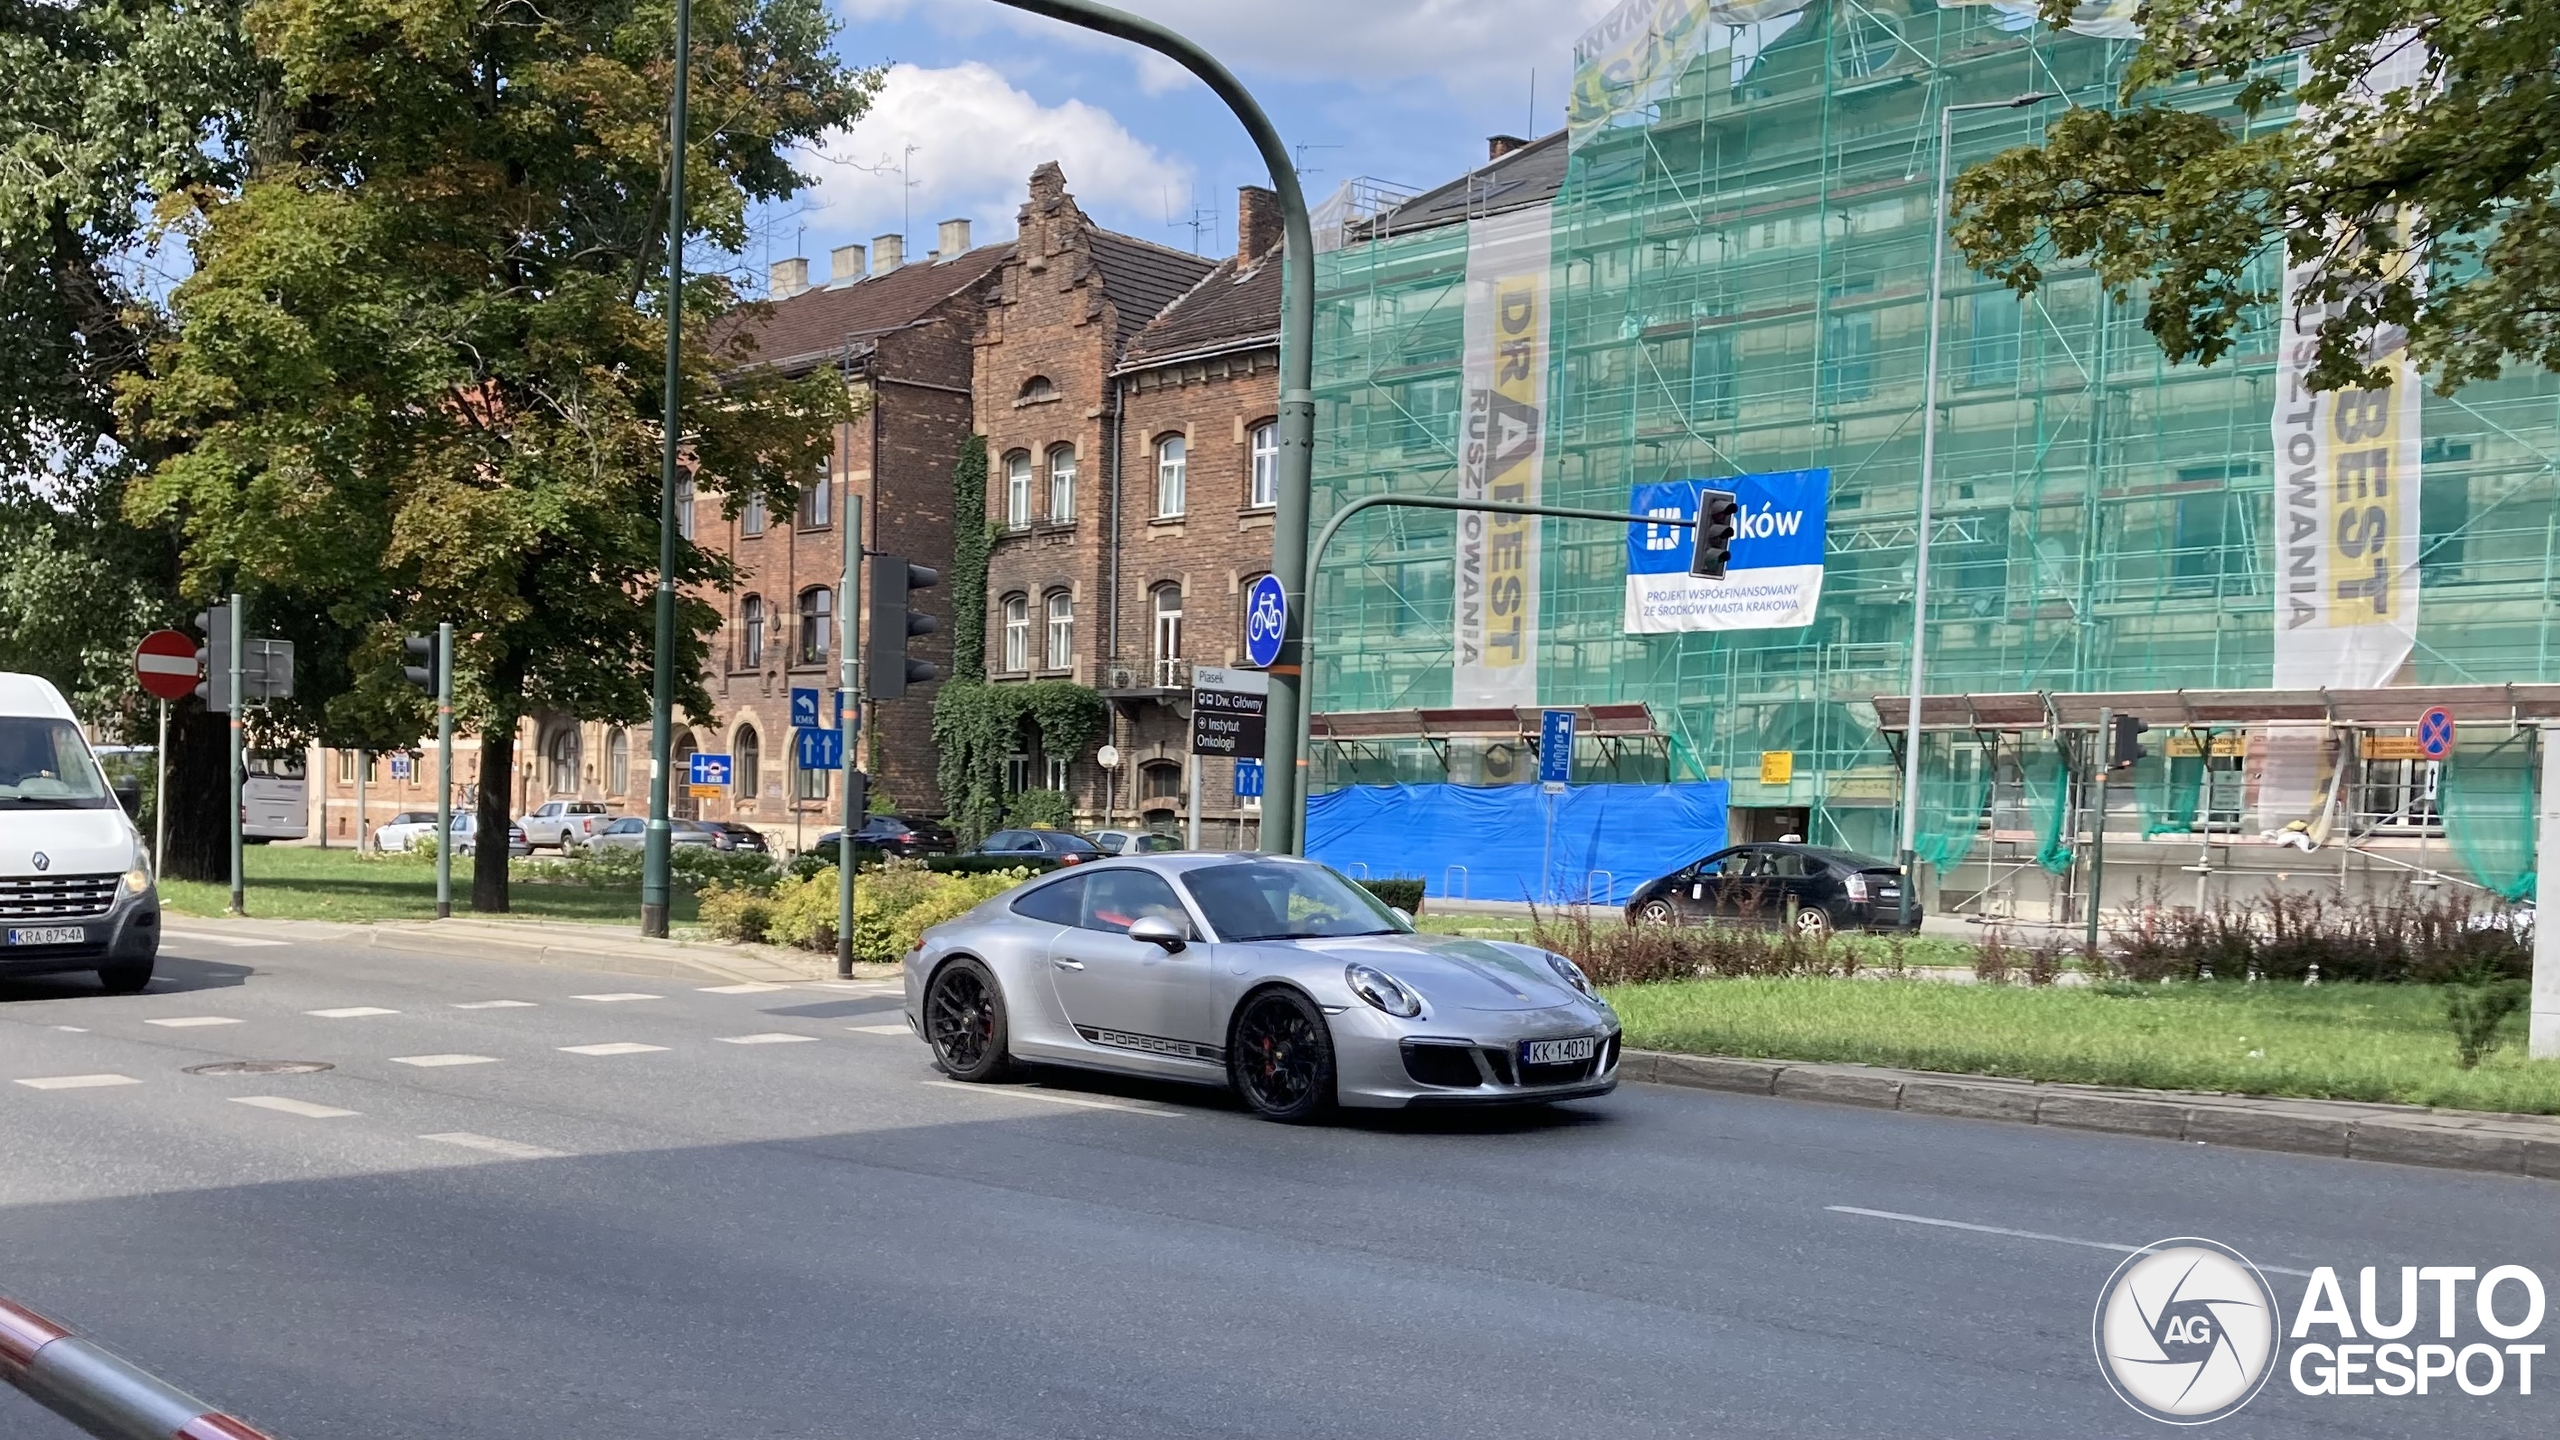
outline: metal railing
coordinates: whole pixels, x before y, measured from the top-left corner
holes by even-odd
[[[0,1377],[88,1434],[104,1440],[275,1440],[270,1435],[195,1398],[59,1324],[5,1298],[0,1298]]]

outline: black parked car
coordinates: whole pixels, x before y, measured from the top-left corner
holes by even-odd
[[[866,816],[855,834],[855,847],[858,857],[874,854],[904,858],[920,858],[954,853],[955,839],[948,830],[928,817],[875,814]],[[842,832],[832,829],[819,837],[809,850],[832,858]]]
[[[1028,860],[1050,860],[1062,865],[1072,865],[1101,858],[1104,852],[1092,842],[1079,835],[1055,830],[1009,829],[992,833],[971,853],[982,856],[1019,857]]]
[[[1709,920],[1756,920],[1774,924],[1787,923],[1792,899],[1794,927],[1804,935],[1824,935],[1839,929],[1902,929],[1900,871],[1887,861],[1838,849],[1790,843],[1764,843],[1729,847],[1639,887],[1625,909],[1630,923],[1665,924]],[[1918,930],[1921,913],[1915,897],[1908,928]]]
[[[762,833],[750,826],[734,821],[722,822],[708,822],[708,827],[715,832],[714,843],[717,848],[726,851],[742,851],[758,853],[769,853],[769,847]]]

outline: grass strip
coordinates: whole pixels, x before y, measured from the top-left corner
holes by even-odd
[[[431,859],[405,855],[359,856],[352,850],[266,844],[243,851],[248,913],[257,918],[315,920],[351,923],[433,918],[436,874]],[[613,925],[636,925],[639,914],[638,880],[625,889],[537,878],[518,860],[510,888],[511,914],[521,917]],[[163,906],[179,914],[221,916],[228,902],[228,885],[162,878],[159,888]],[[470,857],[456,856],[453,881],[455,914],[470,914]],[[689,925],[698,919],[698,902],[688,887],[679,885],[671,898],[672,921]]]

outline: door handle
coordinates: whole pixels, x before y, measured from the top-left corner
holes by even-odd
[[[1058,970],[1073,971],[1082,971],[1085,967],[1083,962],[1064,958],[1053,958],[1053,964]]]

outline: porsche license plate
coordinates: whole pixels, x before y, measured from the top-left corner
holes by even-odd
[[[6,944],[13,946],[80,944],[86,941],[85,927],[71,926],[67,927],[43,927],[13,928],[6,931]]]
[[[1561,1039],[1523,1041],[1520,1045],[1520,1059],[1523,1064],[1557,1064],[1591,1060],[1596,1053],[1598,1042],[1596,1037],[1583,1036]]]

